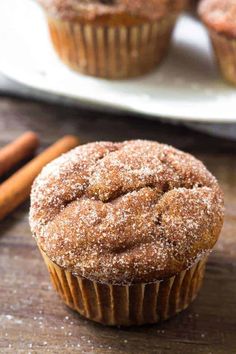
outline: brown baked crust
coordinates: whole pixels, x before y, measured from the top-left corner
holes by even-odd
[[[151,0],[147,1],[139,0],[109,0],[105,1],[97,0],[38,0],[39,2],[50,15],[65,19],[80,19],[90,21],[94,21],[99,19],[102,21],[108,21],[115,17],[121,20],[123,19],[127,20],[128,17],[142,20],[146,19],[155,20],[160,19],[169,14],[176,15],[186,7],[186,0]]]
[[[223,197],[216,180],[207,170],[202,163],[193,157],[169,146],[149,141],[136,140],[119,143],[102,142],[88,144],[77,148],[57,159],[45,167],[34,183],[31,196],[30,223],[33,234],[42,250],[58,265],[86,278],[106,283],[121,284],[143,282],[151,282],[171,276],[191,266],[201,257],[210,252],[218,237],[223,223]]]
[[[206,26],[220,34],[231,37],[236,37],[236,0],[202,0],[199,5],[198,12],[202,20],[206,25]]]

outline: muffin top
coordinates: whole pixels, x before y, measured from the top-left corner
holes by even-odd
[[[54,263],[78,275],[104,283],[121,284],[144,282],[151,282],[171,276],[191,266],[211,250],[217,240],[222,226],[223,214],[223,201],[222,194],[216,180],[207,170],[202,163],[190,155],[163,144],[149,141],[136,140],[119,143],[104,142],[92,143],[78,147],[63,155],[46,166],[34,182],[31,197],[30,222],[33,234],[39,246]]]
[[[159,19],[169,13],[177,13],[183,9],[186,5],[186,0],[151,0],[147,1],[139,0],[38,0],[49,13],[54,16],[58,16],[65,19],[84,18],[82,19],[93,20],[99,17],[108,17],[112,15],[131,16],[136,16],[145,19]]]
[[[202,0],[199,6],[199,14],[203,21],[207,26],[221,34],[223,34],[232,37],[236,37],[236,0]]]

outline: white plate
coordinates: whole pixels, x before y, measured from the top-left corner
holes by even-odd
[[[175,32],[172,46],[169,56],[158,70],[142,78],[115,82],[87,77],[72,72],[59,61],[51,46],[43,13],[37,4],[29,0],[0,0],[0,70],[8,76],[31,87],[77,99],[84,103],[102,105],[112,108],[140,113],[153,117],[157,116],[188,121],[213,122],[236,122],[236,89],[225,84],[221,79],[215,66],[211,49],[206,32],[198,21],[188,16],[183,16],[179,21]]]

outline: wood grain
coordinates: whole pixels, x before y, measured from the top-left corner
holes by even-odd
[[[209,261],[204,285],[199,297],[186,311],[161,325],[147,326],[125,329],[108,328],[89,322],[67,308],[61,302],[51,287],[46,269],[29,230],[28,219],[29,203],[25,203],[3,222],[1,222],[0,245],[0,353],[131,353],[215,354],[236,354],[236,176],[236,143],[199,134],[180,126],[136,119],[131,116],[124,116],[91,112],[80,109],[41,104],[37,102],[32,102],[1,98],[0,103],[0,147],[29,129],[37,132],[43,142],[44,148],[65,134],[77,134],[84,142],[103,139],[108,140],[120,140],[132,138],[144,138],[157,140],[171,144],[186,151],[190,151],[202,159],[208,167],[218,178],[225,192],[226,210],[225,225],[220,239]]]

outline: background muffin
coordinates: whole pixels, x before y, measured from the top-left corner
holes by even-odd
[[[186,0],[151,0],[147,2],[140,0],[110,0],[106,1],[92,0],[87,1],[81,0],[39,0],[46,12],[51,38],[57,53],[62,60],[73,69],[89,75],[114,79],[131,77],[140,75],[149,71],[159,64],[166,53],[168,48],[172,31],[177,17],[186,4]]]
[[[236,0],[202,0],[199,6],[199,14],[202,20],[207,27],[209,32],[218,62],[222,73],[225,79],[235,85],[236,85]]]
[[[64,155],[47,166],[36,180],[32,190],[30,220],[32,231],[45,260],[56,288],[66,303],[83,315],[93,320],[110,325],[125,325],[151,323],[167,318],[187,307],[195,297],[201,285],[206,258],[217,240],[222,226],[223,212],[222,194],[215,179],[198,160],[169,146],[147,141],[132,141],[121,143],[95,143],[81,146]]]

